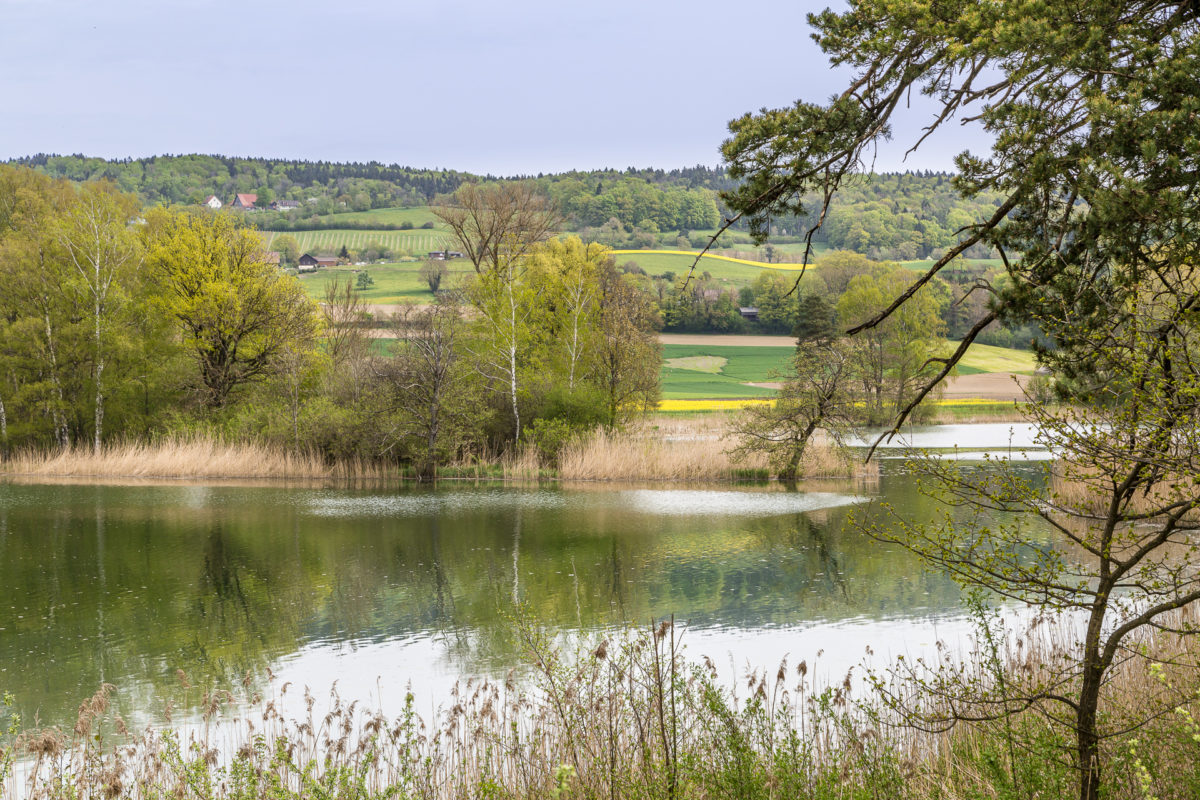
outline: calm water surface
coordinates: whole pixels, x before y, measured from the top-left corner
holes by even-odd
[[[926,572],[905,553],[872,541],[845,524],[850,513],[865,521],[883,513],[866,501],[882,497],[915,520],[938,510],[893,463],[869,485],[830,486],[819,492],[787,492],[775,487],[698,490],[667,488],[462,488],[370,490],[251,487],[47,485],[0,484],[0,689],[13,692],[26,719],[59,724],[73,720],[78,703],[104,681],[116,685],[122,713],[140,720],[156,719],[167,701],[182,701],[176,670],[184,670],[194,683],[276,675],[323,692],[337,679],[343,694],[394,706],[410,684],[420,696],[439,698],[459,674],[501,674],[521,660],[511,620],[518,612],[570,634],[675,615],[684,624],[689,654],[728,663],[773,667],[784,654],[811,660],[820,649],[833,672],[859,661],[866,646],[897,654],[964,631],[956,588],[946,577]]]

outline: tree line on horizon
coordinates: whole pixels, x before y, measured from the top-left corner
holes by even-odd
[[[284,214],[258,213],[253,224],[265,230],[307,230],[349,227],[388,229],[396,226],[378,222],[360,223],[337,218],[341,212],[436,204],[467,182],[533,181],[561,206],[567,228],[611,246],[636,248],[708,244],[706,234],[733,215],[719,194],[736,188],[737,183],[723,167],[698,166],[678,169],[605,169],[501,178],[452,170],[433,170],[394,165],[195,155],[170,155],[131,159],[106,159],[76,155],[36,154],[7,162],[78,183],[108,179],[124,192],[136,194],[144,205],[198,204],[213,193],[225,203],[236,193],[256,193],[262,207],[277,199],[302,202],[301,210]],[[984,191],[966,200],[952,187],[952,174],[920,170],[859,176],[844,183],[813,240],[834,249],[854,251],[876,260],[913,260],[938,257],[956,243],[961,229],[982,212],[997,207],[998,195]],[[782,214],[771,220],[772,239],[779,242],[798,241],[818,221],[815,214]],[[725,238],[731,243],[748,243],[749,221],[738,221]],[[966,257],[987,258],[995,254],[984,245],[967,250]]]

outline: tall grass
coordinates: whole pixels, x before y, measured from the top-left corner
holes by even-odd
[[[397,474],[394,468],[360,459],[345,460],[330,463],[313,451],[293,451],[283,447],[247,441],[227,441],[209,434],[167,436],[151,441],[127,441],[105,444],[97,454],[88,446],[76,446],[52,451],[29,449],[14,453],[9,460],[0,462],[0,472],[21,475],[48,477],[152,478],[292,478],[315,479],[338,478],[382,478]]]
[[[1039,708],[1028,709],[1005,725],[961,723],[948,732],[928,733],[906,726],[873,694],[858,698],[851,677],[829,686],[816,685],[805,660],[745,674],[734,683],[722,681],[711,663],[686,661],[674,625],[666,621],[647,631],[593,640],[577,652],[554,646],[548,634],[521,626],[530,677],[460,682],[445,707],[423,719],[411,694],[395,719],[344,701],[333,691],[326,712],[304,689],[303,710],[295,719],[280,712],[293,688],[285,684],[264,700],[249,683],[192,697],[201,710],[197,723],[130,732],[112,707],[113,687],[105,686],[81,705],[73,730],[24,728],[14,719],[0,749],[0,795],[33,798],[315,798],[640,798],[659,800],[726,798],[886,798],[890,800],[1066,797],[1074,778],[1062,729],[1048,728]],[[1110,798],[1195,798],[1200,787],[1200,730],[1194,717],[1198,704],[1196,694],[1131,735],[1112,741],[1105,752]],[[1146,645],[1163,648],[1163,669],[1118,669],[1116,693],[1124,705],[1156,698],[1170,681],[1194,680],[1196,648],[1166,633]],[[1049,634],[1037,646],[1002,650],[1005,668],[1014,673],[1039,669],[1039,659],[1059,657],[1062,644]],[[987,681],[986,664],[971,674]]]
[[[728,454],[729,418],[722,413],[695,417],[658,418],[626,430],[613,431],[598,429],[567,444],[558,459],[558,475],[565,480],[598,481],[725,481],[751,478],[766,480],[770,475],[766,457],[753,457],[735,463]],[[830,478],[859,477],[876,466],[858,463],[828,443],[814,442],[807,447],[800,474],[807,478]]]

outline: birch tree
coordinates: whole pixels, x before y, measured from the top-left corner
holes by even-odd
[[[480,374],[506,394],[513,423],[513,440],[519,442],[522,428],[521,399],[526,371],[535,368],[538,362],[536,352],[540,346],[546,329],[544,323],[546,309],[540,301],[538,288],[526,279],[527,271],[524,263],[504,257],[495,268],[480,274],[466,291],[476,311],[475,340],[472,349]]]
[[[70,284],[81,296],[81,304],[89,309],[91,333],[91,378],[93,397],[93,451],[98,453],[102,442],[106,393],[105,372],[111,358],[110,340],[129,302],[129,296],[141,259],[140,243],[129,227],[138,209],[136,198],[116,192],[113,186],[106,184],[87,184],[61,220],[57,235],[73,274]]]
[[[534,249],[528,260],[531,279],[541,287],[552,313],[547,322],[551,329],[552,346],[564,364],[568,391],[574,391],[578,381],[586,378],[595,344],[600,308],[600,271],[609,259],[608,248],[594,243],[583,243],[576,235],[546,242]]]

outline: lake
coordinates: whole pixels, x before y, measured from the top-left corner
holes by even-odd
[[[501,675],[522,662],[516,620],[549,626],[569,637],[676,616],[691,658],[707,655],[735,672],[746,664],[772,669],[784,655],[821,664],[834,679],[862,658],[867,645],[886,656],[930,647],[937,638],[967,636],[957,588],[946,577],[925,571],[907,552],[878,543],[845,523],[884,519],[873,499],[885,499],[910,521],[926,518],[938,510],[897,462],[885,463],[878,479],[788,491],[778,487],[481,487],[452,484],[432,488],[348,489],[277,486],[0,484],[0,689],[12,692],[25,721],[67,725],[81,701],[104,682],[115,684],[120,712],[138,722],[159,720],[166,703],[196,701],[176,676],[181,669],[195,686],[249,678],[262,684],[269,673],[324,694],[336,680],[343,694],[395,710],[410,685],[426,708],[446,698],[449,685],[461,675]]]

